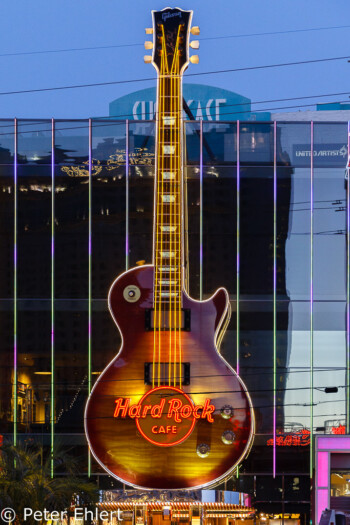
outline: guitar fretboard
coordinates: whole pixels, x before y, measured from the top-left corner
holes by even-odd
[[[180,75],[170,76],[160,75],[158,82],[158,109],[157,132],[157,161],[155,193],[154,252],[155,266],[154,301],[158,306],[175,305],[181,304],[183,252],[182,239],[183,218],[182,157],[182,98],[181,79]]]

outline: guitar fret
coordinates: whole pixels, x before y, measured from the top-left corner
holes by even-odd
[[[177,226],[160,226],[161,231],[164,232],[175,232],[177,230]]]
[[[175,145],[163,145],[163,154],[166,155],[171,155],[175,153]]]
[[[161,198],[164,204],[165,203],[171,203],[175,202],[176,196],[171,194],[163,194],[162,193]]]
[[[163,239],[165,238],[163,236],[162,244],[174,244],[178,243],[179,245],[180,241],[180,238],[176,240],[174,240],[170,238],[170,240]]]
[[[174,179],[175,177],[175,172],[163,172],[162,174],[162,178],[165,179]]]
[[[175,117],[163,115],[162,120],[163,120],[163,124],[169,126],[173,126],[175,123]]]

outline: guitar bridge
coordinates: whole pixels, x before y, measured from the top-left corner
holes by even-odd
[[[156,317],[154,314],[154,309],[145,309],[145,330],[148,331],[154,330],[161,331],[175,331],[179,330],[178,324],[180,324],[180,331],[190,331],[191,327],[191,313],[190,309],[181,309],[181,323],[179,323],[180,319],[180,312],[175,312],[168,310],[157,312]]]
[[[190,362],[182,363],[154,362],[147,362],[144,366],[144,380],[146,385],[153,385],[157,386],[166,385],[176,386],[183,385],[190,385]],[[181,376],[181,382],[180,379],[180,374]]]

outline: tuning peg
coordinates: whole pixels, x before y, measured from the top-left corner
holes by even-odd
[[[147,65],[148,64],[152,62],[152,57],[148,55],[145,55],[144,57],[144,61]]]
[[[150,50],[153,49],[153,42],[149,41],[145,41],[144,46],[146,50]]]
[[[153,34],[153,28],[145,28],[145,33],[149,35]]]
[[[191,29],[191,34],[195,36],[198,36],[200,33],[200,28],[197,26],[193,26]]]
[[[199,47],[200,45],[198,40],[193,40],[195,41],[190,42],[190,47],[193,49],[199,49]]]
[[[199,59],[198,55],[192,55],[190,58],[190,62],[193,64],[197,64],[199,63]]]

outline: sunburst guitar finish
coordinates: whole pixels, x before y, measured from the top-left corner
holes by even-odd
[[[109,309],[122,337],[122,346],[118,354],[97,379],[87,403],[85,414],[85,429],[92,454],[108,473],[126,484],[145,489],[190,489],[212,486],[229,477],[250,449],[254,431],[254,418],[250,397],[243,382],[218,351],[230,314],[230,305],[227,291],[221,287],[210,299],[197,301],[189,297],[186,291],[185,269],[187,262],[184,237],[182,146],[182,75],[189,62],[188,53],[189,35],[192,12],[167,8],[153,14],[153,63],[158,73],[158,102],[156,148],[155,207],[153,258],[155,264],[138,267],[125,272],[114,281],[109,294]]]

